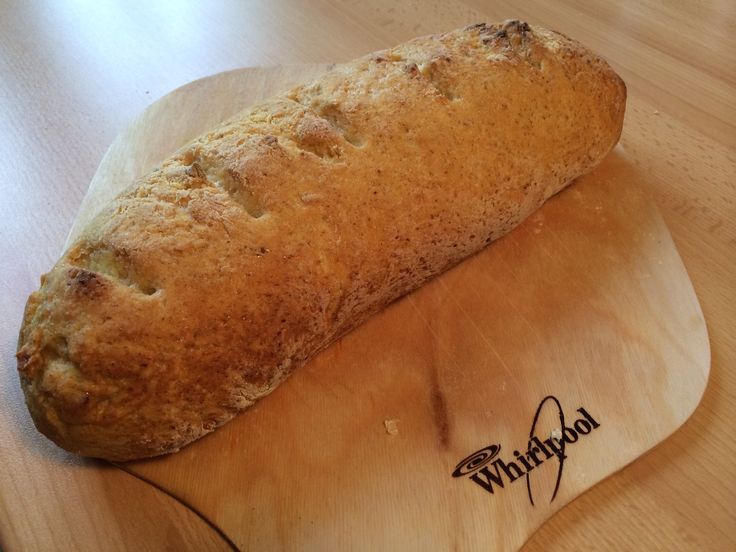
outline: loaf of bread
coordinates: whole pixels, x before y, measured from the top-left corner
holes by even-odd
[[[516,21],[499,24],[479,24],[445,34],[423,37],[335,68],[322,77],[247,110],[184,147],[117,197],[70,247],[29,298],[19,339],[18,368],[27,403],[37,428],[61,446],[78,454],[120,461],[169,453],[208,433],[274,389],[296,368],[380,309],[506,233],[575,178],[593,168],[615,146],[622,128],[626,94],[623,82],[604,61],[564,35]]]

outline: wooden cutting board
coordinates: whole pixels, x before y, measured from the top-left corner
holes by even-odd
[[[701,398],[709,375],[709,346],[704,320],[687,274],[659,213],[645,193],[647,174],[634,166],[619,146],[600,167],[557,196],[505,238],[385,310],[322,353],[269,396],[223,428],[174,455],[120,466],[175,496],[219,528],[236,547],[245,550],[516,550],[554,512],[667,437],[689,417]],[[112,145],[96,173],[71,234],[70,241],[107,200],[197,134],[257,100],[322,72],[327,66],[290,66],[239,70],[196,81],[159,100],[138,117]]]

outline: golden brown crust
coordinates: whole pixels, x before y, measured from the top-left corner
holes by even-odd
[[[39,429],[63,447],[82,455],[124,460],[172,452],[217,427],[267,393],[298,366],[375,311],[504,234],[574,178],[595,166],[618,141],[624,113],[625,86],[605,62],[562,35],[513,20],[499,25],[480,24],[446,34],[421,38],[335,68],[318,80],[249,109],[184,148],[116,199],[42,280],[41,288],[30,297],[19,341],[18,367],[29,408]]]

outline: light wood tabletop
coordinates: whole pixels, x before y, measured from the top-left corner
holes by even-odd
[[[523,550],[736,550],[736,373],[736,143],[736,3],[725,1],[699,2],[479,1],[335,1],[103,2],[53,2],[0,0],[0,158],[4,161],[0,186],[0,423],[0,455],[6,463],[0,470],[0,550],[231,550],[226,537],[191,510],[157,488],[105,463],[73,458],[36,433],[23,404],[15,367],[15,345],[25,299],[59,255],[85,191],[104,153],[125,124],[156,99],[194,79],[239,67],[342,61],[422,35],[480,22],[519,18],[564,32],[606,57],[628,85],[629,105],[622,143],[632,160],[651,174],[649,193],[660,209],[691,278],[708,326],[712,359],[711,377],[703,401],[689,421],[665,442],[564,508],[533,535]]]

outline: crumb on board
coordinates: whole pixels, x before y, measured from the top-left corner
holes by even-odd
[[[550,438],[558,440],[561,440],[563,436],[562,431],[559,429],[553,429],[550,433]]]
[[[392,435],[396,435],[399,433],[398,424],[399,419],[385,419],[383,423],[387,434]]]

